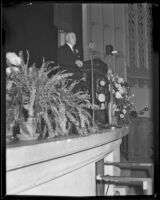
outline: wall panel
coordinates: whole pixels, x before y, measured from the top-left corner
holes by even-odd
[[[136,100],[136,106],[138,110],[141,106],[141,102],[144,101],[142,97],[137,94],[139,94],[138,89],[146,91],[147,88],[149,94],[151,94],[151,81],[152,72],[151,74],[152,62],[152,21],[151,10],[152,4],[144,3],[121,4],[100,3],[98,4],[86,4],[86,8],[85,12],[87,12],[86,19],[87,22],[83,28],[85,40],[84,47],[84,56],[85,60],[90,59],[90,54],[87,47],[90,41],[94,41],[96,44],[96,49],[95,47],[96,54],[95,56],[100,58],[109,65],[109,66],[114,72],[118,73],[121,77],[125,78],[135,90]],[[105,55],[105,46],[109,44],[113,45],[114,50],[118,50],[120,54],[110,57]],[[147,107],[151,108],[150,99],[145,99]],[[137,85],[136,89],[134,86],[136,81],[138,85]]]

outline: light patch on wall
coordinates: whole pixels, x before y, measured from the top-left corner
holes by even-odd
[[[152,89],[150,88],[143,88],[133,87],[132,90],[132,94],[133,92],[134,96],[131,100],[134,104],[135,107],[137,111],[141,110],[146,107],[150,108],[149,109],[149,111],[143,113],[145,114],[141,117],[151,117],[152,107]]]

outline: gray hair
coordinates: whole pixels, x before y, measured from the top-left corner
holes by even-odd
[[[74,32],[68,32],[65,37],[66,42],[70,41],[69,40],[70,35],[72,34],[76,35],[75,34]]]

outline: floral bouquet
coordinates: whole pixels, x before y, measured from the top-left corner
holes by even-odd
[[[108,70],[108,79],[109,79],[111,84],[112,84],[113,104],[113,114],[117,119],[117,125],[120,126],[125,125],[123,124],[128,124],[133,118],[137,116],[137,114],[135,110],[135,108],[132,102],[131,103],[131,98],[135,96],[132,93],[128,83],[124,81],[124,79],[120,77],[116,74],[112,74],[112,70]]]

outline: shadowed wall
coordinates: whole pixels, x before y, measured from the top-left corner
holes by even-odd
[[[30,54],[30,64],[36,61],[37,67],[41,65],[43,57],[47,60],[52,60],[56,61],[57,57],[57,52],[58,40],[57,29],[54,25],[53,20],[54,15],[53,12],[53,5],[50,3],[31,3],[33,4],[26,3],[12,4],[3,8],[3,47],[5,52],[9,51],[18,53],[21,50],[25,51],[26,48]]]

